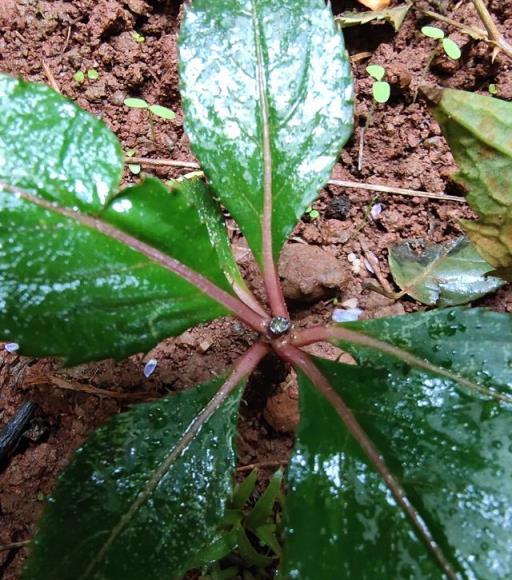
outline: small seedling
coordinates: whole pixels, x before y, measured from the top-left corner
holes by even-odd
[[[386,73],[384,68],[379,65],[369,65],[366,69],[367,72],[375,81],[372,86],[372,92],[374,100],[378,103],[383,104],[389,100],[391,92],[391,88],[388,82],[383,80]]]
[[[132,31],[131,34],[132,39],[137,43],[139,43],[140,44],[145,42],[145,37],[136,31]]]
[[[367,73],[372,77],[374,81],[372,85],[372,89],[373,101],[370,108],[364,125],[361,129],[360,136],[358,166],[358,170],[361,171],[364,163],[364,142],[366,132],[371,125],[376,105],[388,102],[391,92],[391,88],[388,82],[383,80],[386,73],[385,69],[379,65],[369,65],[366,69]]]
[[[148,119],[150,126],[152,137],[155,142],[156,139],[155,126],[153,116],[168,120],[173,120],[176,115],[171,109],[157,104],[151,105],[141,98],[128,98],[124,100],[124,105],[131,108],[148,110]]]
[[[312,206],[308,206],[305,211],[305,213],[312,221],[316,219],[320,216],[320,213],[318,211],[318,210],[312,208]]]
[[[84,82],[86,78],[92,81],[96,80],[99,78],[99,74],[97,70],[95,69],[88,69],[86,73],[86,75],[83,71],[79,70],[74,73],[73,78],[76,82],[80,84]]]
[[[490,94],[494,96],[497,95],[498,90],[497,89],[497,85],[493,83],[489,85],[488,90]]]
[[[461,57],[461,51],[456,42],[446,36],[444,31],[437,27],[429,26],[425,26],[420,30],[424,36],[439,41],[439,44],[446,55],[453,60],[459,60]],[[433,59],[437,51],[434,51],[432,58]],[[429,67],[432,61],[430,60]]]
[[[139,175],[141,171],[141,166],[140,164],[128,163],[127,166],[130,172],[135,175]],[[134,156],[136,152],[134,149],[129,149],[125,151],[125,155],[128,159]]]

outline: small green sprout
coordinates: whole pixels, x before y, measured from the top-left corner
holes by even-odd
[[[87,72],[87,76],[89,80],[96,80],[99,78],[99,74],[97,70],[95,69],[89,69]]]
[[[145,42],[145,37],[139,33],[135,31],[133,31],[132,30],[131,35],[132,38],[135,42],[140,44]]]
[[[74,73],[73,78],[74,81],[80,84],[84,82],[85,78],[85,77],[84,73],[80,70],[79,70]]]
[[[320,213],[318,211],[318,210],[312,208],[312,206],[308,206],[305,211],[305,212],[311,220],[313,220],[317,219],[320,215]]]
[[[384,81],[383,79],[386,73],[385,69],[379,65],[369,65],[366,69],[367,72],[375,81],[372,86],[372,91],[374,100],[378,103],[383,104],[389,100],[391,92],[391,88],[388,82]]]
[[[445,34],[443,30],[437,27],[429,26],[424,26],[421,30],[422,34],[427,37],[435,40],[440,41],[440,45],[442,46],[443,50],[448,57],[454,60],[459,60],[461,57],[461,51],[459,46],[451,39],[445,36]]]
[[[141,171],[141,166],[138,164],[132,164],[128,163],[128,168],[132,174],[137,175],[139,175]],[[127,158],[131,158],[135,155],[136,151],[135,149],[129,149],[125,151],[125,155]]]
[[[150,126],[153,141],[157,140],[156,139],[155,129],[153,116],[155,116],[167,120],[173,120],[176,115],[171,109],[157,104],[151,105],[143,99],[130,97],[124,100],[124,105],[130,108],[141,109],[148,111],[148,119]]]
[[[491,95],[497,95],[497,88],[496,84],[493,83],[489,85],[488,90]]]

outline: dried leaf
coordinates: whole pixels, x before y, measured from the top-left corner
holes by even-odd
[[[336,17],[336,22],[343,28],[353,27],[354,26],[367,24],[371,22],[383,20],[392,25],[397,32],[400,29],[412,5],[409,3],[402,6],[377,11],[365,12],[345,12]]]

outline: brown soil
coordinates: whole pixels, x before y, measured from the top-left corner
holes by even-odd
[[[137,156],[192,160],[183,128],[178,90],[176,37],[180,19],[180,2],[159,0],[0,0],[0,70],[34,81],[49,82],[42,65],[46,64],[61,92],[104,120],[119,137],[125,149],[134,149]],[[48,384],[48,375],[55,373],[76,388],[96,387],[122,393],[158,396],[194,385],[227,367],[255,337],[233,320],[219,320],[159,344],[151,353],[136,355],[123,362],[106,361],[63,370],[56,361],[27,359],[0,350],[0,426],[6,423],[25,399],[39,404],[32,430],[7,465],[0,466],[0,545],[31,538],[36,521],[59,474],[90,431],[127,406],[128,401],[57,388]],[[460,63],[439,57],[423,78],[423,71],[433,45],[418,32],[423,22],[415,10],[397,35],[386,25],[349,29],[346,35],[357,81],[356,132],[336,166],[332,177],[456,194],[462,193],[451,177],[455,165],[438,127],[421,100],[414,102],[415,87],[425,82],[486,93],[489,83],[495,83],[500,97],[512,100],[512,62],[500,54],[493,64],[488,47],[451,30],[452,36],[464,49]],[[378,283],[364,264],[356,274],[353,261],[369,250],[378,258],[382,275],[390,281],[386,258],[388,246],[410,237],[442,242],[461,234],[457,219],[473,215],[463,203],[381,194],[378,199],[384,210],[376,220],[367,217],[369,206],[377,200],[373,193],[328,186],[314,205],[321,217],[312,221],[306,215],[295,231],[291,242],[319,247],[347,270],[336,290],[340,301],[356,298],[366,317],[397,314],[422,308],[407,297],[396,303],[364,288],[367,281]],[[292,380],[279,362],[269,357],[258,372],[246,393],[240,419],[239,465],[285,461],[292,445],[293,406],[297,396]],[[370,61],[384,66],[393,85],[391,102],[376,109],[370,128],[366,132],[363,170],[357,170],[360,129],[371,107],[370,82],[364,70],[369,61],[363,53],[371,53]],[[122,103],[126,96],[139,96],[177,111],[174,122],[158,122],[155,140],[143,111],[126,109]],[[333,307],[331,300],[293,304],[296,323],[305,326],[329,320]],[[233,246],[241,265],[259,295],[262,287],[243,239],[233,227]],[[0,552],[0,577],[9,580],[17,579],[26,549]],[[503,31],[512,31],[512,0],[493,0],[488,3]],[[466,24],[477,24],[477,19],[468,3],[446,1],[449,15]],[[508,286],[480,302],[501,311],[512,312],[512,292]],[[79,84],[72,79],[75,71],[97,69],[100,79]],[[158,367],[149,380],[141,372],[148,358],[158,359]],[[316,345],[314,352],[334,359],[341,353],[327,345]],[[350,207],[340,214],[332,201],[348,195]],[[159,169],[153,172],[163,178],[176,177],[186,171]],[[357,7],[353,1],[334,1],[335,12]],[[262,417],[268,396],[277,390],[278,395],[264,413],[275,429]],[[133,30],[145,36],[142,44],[133,40]],[[276,467],[262,467],[263,479]]]

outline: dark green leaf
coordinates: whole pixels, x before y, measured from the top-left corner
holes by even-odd
[[[181,33],[180,48],[182,93],[186,119],[186,127],[193,149],[216,193],[239,224],[256,256],[261,262],[261,225],[265,187],[273,197],[273,248],[276,257],[289,233],[328,178],[340,147],[347,139],[352,127],[353,96],[351,74],[341,34],[336,31],[331,12],[323,0],[297,0],[283,3],[272,0],[220,0],[196,0],[187,11]],[[263,159],[266,144],[269,151],[268,160]],[[264,137],[268,128],[268,142]]]
[[[235,509],[241,510],[245,505],[248,501],[252,494],[255,488],[257,481],[258,473],[256,469],[253,469],[249,475],[238,485],[235,491],[231,502],[231,506]]]
[[[276,524],[272,523],[260,526],[252,531],[258,539],[262,545],[267,546],[279,557],[281,553],[281,546],[276,536]]]
[[[470,237],[483,257],[496,268],[510,268],[512,264],[512,223],[510,217],[512,202],[511,184],[512,180],[512,104],[496,98],[463,91],[444,89],[425,88],[424,92],[433,104],[433,111],[443,130],[460,170],[457,176],[460,181],[468,190],[467,199],[472,208],[479,214],[481,220],[477,222],[463,221],[464,226]]]
[[[511,407],[470,397],[460,391],[455,383],[443,378],[389,366],[381,370],[360,368],[318,360],[317,364],[336,390],[342,395],[405,489],[409,499],[452,566],[464,578],[509,578],[512,574],[512,520],[510,516],[512,501],[512,439],[510,435]],[[427,579],[443,577],[433,557],[377,473],[331,407],[304,376],[300,376],[301,419],[296,446],[289,468],[289,492],[286,505],[287,534],[285,544],[284,577],[304,580],[330,580],[334,578],[396,578]],[[449,339],[443,350],[451,349]],[[512,333],[506,335],[510,345]]]
[[[402,6],[375,11],[353,12],[345,12],[336,17],[336,21],[342,28],[346,28],[358,25],[362,25],[377,21],[385,21],[391,24],[396,31],[399,31],[412,5],[409,3]]]
[[[389,248],[389,264],[394,280],[403,291],[422,303],[429,305],[437,305],[441,307],[465,304],[499,288],[504,283],[498,278],[487,276],[493,268],[480,255],[466,237],[461,237],[451,243],[426,245],[420,252],[414,251],[408,241]]]
[[[223,533],[218,534],[218,538],[214,540],[207,546],[196,556],[190,566],[194,568],[199,568],[218,561],[227,556],[238,547],[238,542],[240,526],[237,526],[232,529]]]
[[[283,474],[282,470],[278,470],[274,475],[272,479],[256,503],[246,521],[248,529],[255,529],[265,524],[272,515],[274,505],[280,492],[281,488]]]
[[[193,557],[214,538],[232,488],[232,474],[235,464],[233,444],[240,390],[216,410],[190,442],[185,439],[194,421],[211,400],[223,380],[217,379],[209,384],[154,403],[141,405],[116,417],[95,433],[78,453],[61,479],[51,499],[34,542],[24,580],[93,580],[121,578],[128,580],[167,578],[184,573]]]
[[[80,222],[81,216],[96,216],[192,267],[200,269],[214,282],[226,290],[230,288],[219,263],[217,246],[220,234],[212,239],[195,199],[185,197],[183,193],[170,194],[156,179],[127,190],[114,199],[123,165],[122,152],[114,136],[102,123],[50,89],[1,76],[0,84],[0,337],[20,343],[22,353],[39,356],[63,356],[69,364],[107,357],[121,358],[138,351],[146,351],[164,337],[177,334],[195,324],[226,313],[225,309],[180,278],[122,243]],[[35,199],[57,204],[43,207],[9,190],[12,185],[26,191]]]
[[[343,326],[394,345],[422,359],[467,378],[489,388],[498,387],[512,393],[512,316],[498,313],[479,308],[468,309],[460,308],[453,308],[422,313],[343,324]],[[353,354],[362,365],[389,368],[391,361],[391,357],[376,350],[339,342]],[[402,369],[405,363],[398,361],[394,366]]]

